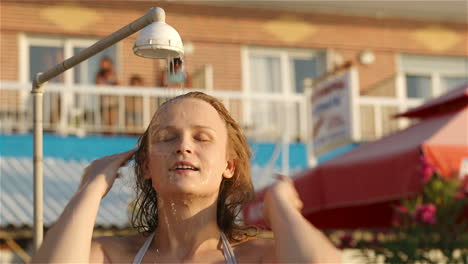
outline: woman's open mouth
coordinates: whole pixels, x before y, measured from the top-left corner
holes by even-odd
[[[172,171],[179,172],[184,172],[199,171],[199,169],[197,167],[190,163],[185,161],[179,161],[181,162],[176,162],[171,168],[170,170]]]

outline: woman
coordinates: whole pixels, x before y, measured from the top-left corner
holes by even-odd
[[[112,61],[109,57],[105,56],[103,56],[99,64],[99,69],[95,77],[95,83],[101,85],[118,85],[118,81],[116,72],[114,70],[114,66]]]
[[[117,125],[118,119],[118,97],[109,95],[101,95],[100,98],[101,111],[101,115],[102,121],[106,128],[108,130]],[[95,77],[95,84],[99,85],[114,86],[119,84],[112,60],[108,57],[104,56],[101,60],[99,64],[99,69]]]
[[[150,125],[139,141],[137,149],[105,157],[94,161],[86,170],[79,188],[56,223],[48,233],[42,246],[32,262],[153,263],[179,263],[184,262],[197,263],[263,263],[280,262],[335,263],[340,262],[340,253],[323,235],[303,218],[299,211],[302,205],[290,180],[285,177],[279,177],[279,181],[270,189],[265,198],[264,214],[275,236],[274,240],[256,238],[247,228],[240,225],[235,221],[241,206],[251,198],[253,193],[249,164],[250,151],[246,140],[239,127],[221,103],[212,97],[196,91],[175,98],[164,104],[156,113]],[[111,188],[119,168],[129,161],[134,156],[137,181],[137,200],[132,218],[133,225],[139,228],[140,234],[124,237],[105,237],[92,239],[92,232],[100,201]]]

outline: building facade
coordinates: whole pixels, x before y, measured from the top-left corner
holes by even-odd
[[[196,77],[195,88],[219,91],[234,91],[242,94],[267,93],[287,98],[304,95],[304,79],[315,80],[345,63],[350,63],[357,69],[359,96],[376,98],[395,99],[396,105],[385,106],[378,110],[363,104],[358,111],[365,123],[357,124],[364,135],[362,140],[372,140],[400,128],[390,117],[396,113],[466,82],[468,48],[464,5],[464,1],[424,3],[409,2],[405,8],[402,3],[368,6],[359,4],[336,6],[317,3],[289,4],[285,2],[269,2],[236,3],[232,1],[201,2],[103,1],[5,1],[1,2],[1,45],[0,80],[29,83],[37,72],[46,70],[144,14],[151,6],[158,5],[166,10],[168,23],[178,30],[186,46],[185,67],[187,72]],[[120,85],[128,86],[132,76],[139,75],[143,80],[143,86],[158,87],[166,64],[165,60],[147,60],[133,55],[132,46],[136,38],[135,34],[51,81],[67,87],[74,85],[94,85],[100,59],[105,56],[111,58],[114,63]],[[259,104],[257,108],[270,114],[257,116],[244,104],[239,118],[246,128],[257,128],[259,123],[278,123],[275,106]],[[291,124],[298,129],[290,133],[292,139],[307,140],[304,132],[298,132],[302,118]],[[13,102],[2,95],[4,108]],[[412,12],[411,8],[419,8],[422,13]],[[57,110],[59,102],[51,100]],[[302,109],[296,109],[291,114],[298,114]],[[52,114],[51,120],[61,118]],[[211,74],[206,75],[207,64]]]
[[[359,142],[373,140],[408,126],[408,121],[398,121],[391,118],[396,114],[467,82],[468,60],[467,3],[463,1],[378,1],[379,3],[348,1],[206,1],[125,1],[115,0],[20,1],[2,0],[0,7],[0,133],[19,133],[30,131],[31,115],[30,84],[36,73],[47,70],[143,15],[150,7],[159,6],[165,9],[167,22],[179,32],[185,44],[185,71],[194,78],[192,88],[205,90],[221,99],[246,131],[251,142],[297,141],[303,144],[310,143],[312,128],[307,124],[313,117],[307,105],[311,102],[307,87],[346,65],[351,66],[357,75],[355,88],[356,104],[348,110],[359,116],[352,124],[359,132]],[[160,88],[162,75],[167,66],[167,61],[143,59],[133,54],[132,47],[138,34],[134,34],[52,80],[46,87],[44,126],[46,130],[68,134],[101,133],[139,134],[144,130],[160,100],[174,94],[170,88]],[[112,61],[118,79],[117,88],[96,86],[96,76],[104,56]],[[281,165],[276,147],[260,145],[259,149],[267,147],[272,158],[263,158],[262,167],[276,167]],[[104,97],[116,99],[118,110],[98,106]],[[130,80],[137,75],[143,80],[139,87],[131,88]],[[11,163],[4,163],[5,174],[18,157],[1,157]],[[103,114],[116,115],[117,121],[107,124]],[[17,254],[27,261],[27,256],[18,249]],[[2,233],[2,239],[16,230]],[[17,248],[11,240],[8,249]],[[261,178],[269,173],[258,171]],[[188,91],[181,86],[178,92]],[[30,232],[20,239],[31,237]]]

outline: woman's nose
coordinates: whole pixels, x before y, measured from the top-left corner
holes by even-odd
[[[190,142],[190,140],[184,137],[182,137],[176,147],[176,152],[177,154],[188,153],[192,153],[192,148]]]

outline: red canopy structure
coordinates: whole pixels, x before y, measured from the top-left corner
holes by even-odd
[[[391,205],[403,198],[418,194],[422,188],[422,168],[420,159],[423,154],[430,163],[436,166],[444,177],[451,177],[458,172],[462,159],[468,157],[468,84],[398,116],[422,118],[420,122],[408,128],[374,142],[367,143],[343,155],[322,164],[306,172],[295,178],[294,183],[304,204],[303,215],[318,228],[325,229],[345,228],[390,227],[393,213]],[[247,223],[262,225],[262,219],[259,210],[265,189],[258,193],[257,200],[244,210],[244,215]]]

